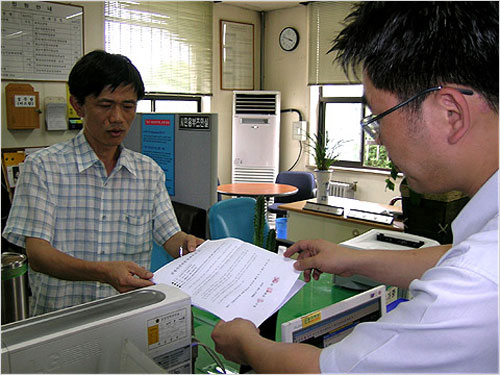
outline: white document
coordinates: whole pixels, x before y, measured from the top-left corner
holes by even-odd
[[[67,105],[64,103],[47,103],[45,113],[45,119],[47,130],[68,130],[67,109]]]
[[[300,272],[293,269],[293,260],[234,238],[229,238],[204,242],[196,251],[173,261],[156,271],[152,280],[156,283],[163,283],[176,286],[191,296],[193,305],[210,312],[225,321],[231,320],[238,317],[248,319],[258,326],[276,311],[303,286],[304,282],[298,279]]]

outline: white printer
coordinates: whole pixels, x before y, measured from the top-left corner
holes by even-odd
[[[191,339],[192,335],[191,316],[191,301],[189,296],[175,287],[160,284],[145,288],[61,310],[2,326],[2,343],[1,366],[2,373],[171,373],[192,373],[191,364]]]
[[[372,229],[362,234],[339,244],[351,248],[361,250],[379,249],[386,250],[398,250],[413,249],[441,245],[437,241],[427,238],[407,233],[380,229]],[[372,279],[359,275],[354,275],[350,277],[344,277],[333,275],[333,281],[335,285],[355,290],[366,290],[380,284]]]

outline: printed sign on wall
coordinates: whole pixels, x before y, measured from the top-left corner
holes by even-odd
[[[175,197],[175,177],[174,160],[175,162],[174,141],[175,115],[170,114],[166,115],[158,114],[143,114],[142,119],[142,153],[150,157],[157,162],[166,174],[166,185],[168,193],[171,197]]]

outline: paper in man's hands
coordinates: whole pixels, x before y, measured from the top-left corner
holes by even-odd
[[[156,271],[152,280],[156,283],[163,283],[176,286],[191,296],[192,304],[213,314],[227,322],[237,317],[247,319],[258,326],[276,311],[303,286],[304,282],[298,279],[300,272],[293,268],[294,260],[282,256],[234,238],[207,241],[200,245],[196,251],[173,261]]]

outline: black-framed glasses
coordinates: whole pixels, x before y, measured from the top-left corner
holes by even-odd
[[[406,105],[419,97],[427,94],[431,92],[441,90],[445,86],[437,86],[425,90],[415,95],[391,108],[377,115],[370,115],[363,118],[360,123],[362,130],[366,132],[369,136],[375,140],[378,138],[380,125],[379,120],[384,117],[402,107]],[[473,95],[473,91],[468,89],[454,88],[465,95]]]

